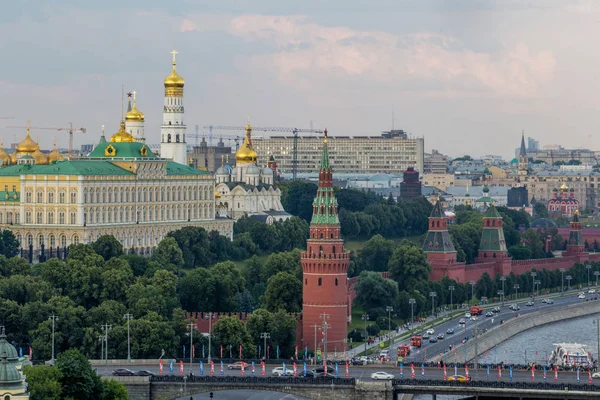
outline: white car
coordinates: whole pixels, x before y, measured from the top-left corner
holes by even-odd
[[[466,313],[465,313],[464,317],[466,318],[470,318],[471,316],[472,315],[468,312]]]
[[[284,368],[282,367],[276,367],[272,369],[272,375],[275,376],[292,376],[293,374],[293,370],[289,368],[286,368],[285,374],[284,372]]]
[[[390,374],[386,372],[375,372],[371,374],[371,379],[376,380],[390,380],[394,378],[394,375]]]
[[[433,335],[435,331],[434,330],[433,328],[429,329],[428,328],[427,332],[429,335]]]
[[[595,378],[600,378],[600,372],[596,372],[592,374],[592,377]]]
[[[585,294],[582,293],[578,295],[578,299],[584,299],[586,298]]]
[[[478,319],[478,317],[477,316],[473,316],[469,319],[471,319],[471,321],[477,321]]]
[[[595,294],[595,290],[593,289],[591,289],[587,292],[590,294]]]

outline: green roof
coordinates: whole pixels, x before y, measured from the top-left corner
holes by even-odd
[[[158,158],[147,145],[139,142],[111,142],[101,141],[93,150],[88,157],[93,158]],[[105,149],[110,146],[114,147],[115,152],[110,156],[105,156]],[[142,155],[142,148],[145,147],[145,155]]]
[[[166,166],[167,170],[167,175],[211,175],[211,173],[207,171],[194,168],[187,165],[180,164],[172,161],[168,161]]]
[[[485,203],[492,204],[494,200],[488,196],[483,196],[485,197],[482,197],[477,200],[476,199],[476,203]]]
[[[502,218],[500,214],[498,212],[496,208],[492,203],[490,207],[484,216],[484,218]]]
[[[122,175],[133,175],[133,173],[110,162],[111,161],[93,160],[88,160],[82,159],[80,160],[60,161],[56,163],[47,165],[34,165],[29,171],[23,172],[27,174],[44,175],[80,175],[84,176],[97,175],[107,176]]]
[[[445,218],[445,215],[442,208],[440,200],[438,199],[435,204],[431,213],[430,218]]]
[[[427,235],[423,244],[423,251],[427,252],[456,253],[456,251],[449,233],[446,229],[445,231],[428,231]]]

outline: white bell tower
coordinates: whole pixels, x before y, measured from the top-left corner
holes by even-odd
[[[164,81],[165,92],[163,112],[163,119],[161,129],[161,145],[160,152],[161,158],[171,159],[176,162],[182,164],[187,165],[186,127],[183,120],[184,115],[183,96],[184,79],[176,72],[176,57],[177,51],[173,50],[171,53],[173,57],[172,62],[172,72]]]

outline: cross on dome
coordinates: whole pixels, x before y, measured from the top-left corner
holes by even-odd
[[[176,55],[179,53],[175,50],[174,50],[171,52],[172,56],[172,61],[173,65],[176,65]]]

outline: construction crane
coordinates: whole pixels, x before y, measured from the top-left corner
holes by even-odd
[[[252,131],[271,132],[291,132],[293,135],[292,168],[292,179],[296,181],[298,166],[298,139],[299,133],[323,133],[323,130],[317,129],[313,129],[311,125],[311,129],[302,129],[286,127],[252,127]],[[246,130],[246,126],[216,126],[210,125],[202,127],[209,130],[209,134],[212,141],[212,130],[228,130],[233,131],[242,130]]]
[[[30,122],[31,121],[27,120],[27,126],[8,126],[7,128],[29,129],[38,130],[46,130],[65,131],[69,131],[69,141],[68,154],[70,159],[72,155],[73,145],[73,133],[76,132],[86,133],[86,128],[78,128],[74,129],[72,122],[69,122],[69,128],[40,127],[34,127],[30,126]]]

